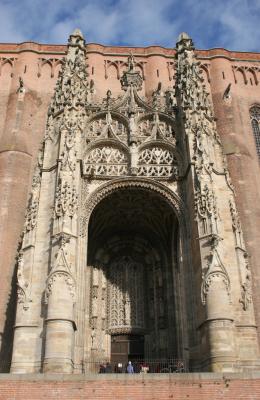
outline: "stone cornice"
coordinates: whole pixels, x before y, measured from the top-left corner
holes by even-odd
[[[93,43],[87,43],[86,48],[88,54],[96,53],[108,57],[124,57],[128,56],[131,51],[135,57],[142,57],[147,58],[151,56],[162,56],[166,58],[173,58],[177,51],[173,48],[167,48],[160,46],[134,47],[128,46],[109,46]],[[0,43],[0,54],[18,54],[24,52],[30,52],[38,54],[44,54],[62,56],[66,54],[67,50],[67,45],[51,44],[42,44],[34,42],[23,42],[21,43]],[[246,52],[232,51],[222,48],[214,48],[205,50],[197,49],[194,51],[199,59],[208,60],[218,58],[224,58],[230,61],[237,61],[256,62],[260,61],[260,53],[252,52]]]

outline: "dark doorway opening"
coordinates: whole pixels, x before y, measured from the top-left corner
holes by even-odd
[[[128,188],[113,192],[96,206],[91,216],[89,224],[89,231],[87,271],[89,275],[89,326],[91,334],[89,350],[93,361],[109,360],[112,364],[125,364],[130,361],[138,360],[175,358],[179,356],[180,346],[178,342],[177,313],[176,299],[178,299],[178,282],[175,278],[178,262],[178,221],[170,206],[159,194],[139,188]]]
[[[128,363],[126,362],[145,358],[144,357],[144,335],[111,335],[111,360],[112,364],[122,363],[124,365]]]

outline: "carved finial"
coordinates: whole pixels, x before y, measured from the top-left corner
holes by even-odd
[[[84,37],[82,33],[79,29],[75,29],[73,33],[71,34],[69,38],[68,43],[71,46],[79,46],[83,51],[84,45],[85,47],[85,42]]]
[[[81,38],[82,39],[84,39],[84,37],[80,29],[76,28],[71,35],[72,36],[77,36]]]
[[[187,33],[183,32],[178,36],[178,37],[176,45],[178,52],[180,52],[184,50],[193,50],[194,48],[193,42],[189,35]]]
[[[185,32],[182,32],[178,37],[177,42],[179,42],[183,40],[189,40],[189,39],[191,40],[190,36]]]

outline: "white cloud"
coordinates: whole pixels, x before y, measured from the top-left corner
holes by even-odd
[[[70,0],[0,0],[0,42],[16,42],[30,40],[49,43],[65,43],[70,33],[77,27],[82,30],[88,42],[97,42],[105,44],[114,44],[143,45],[158,44],[163,46],[174,47],[178,34],[182,31],[187,31],[194,39],[196,47],[202,48],[217,47],[224,47],[236,50],[259,51],[260,33],[258,27],[260,15],[260,0],[140,0],[78,0],[74,2]]]

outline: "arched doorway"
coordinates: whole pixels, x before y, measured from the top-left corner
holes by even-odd
[[[89,220],[88,239],[87,277],[88,287],[88,313],[89,325],[87,346],[89,354],[92,360],[108,360],[114,362],[124,362],[138,358],[150,358],[163,359],[173,357],[182,357],[181,331],[180,308],[180,291],[178,279],[179,261],[179,222],[173,209],[160,193],[139,187],[126,187],[113,191],[99,202],[94,209]]]

